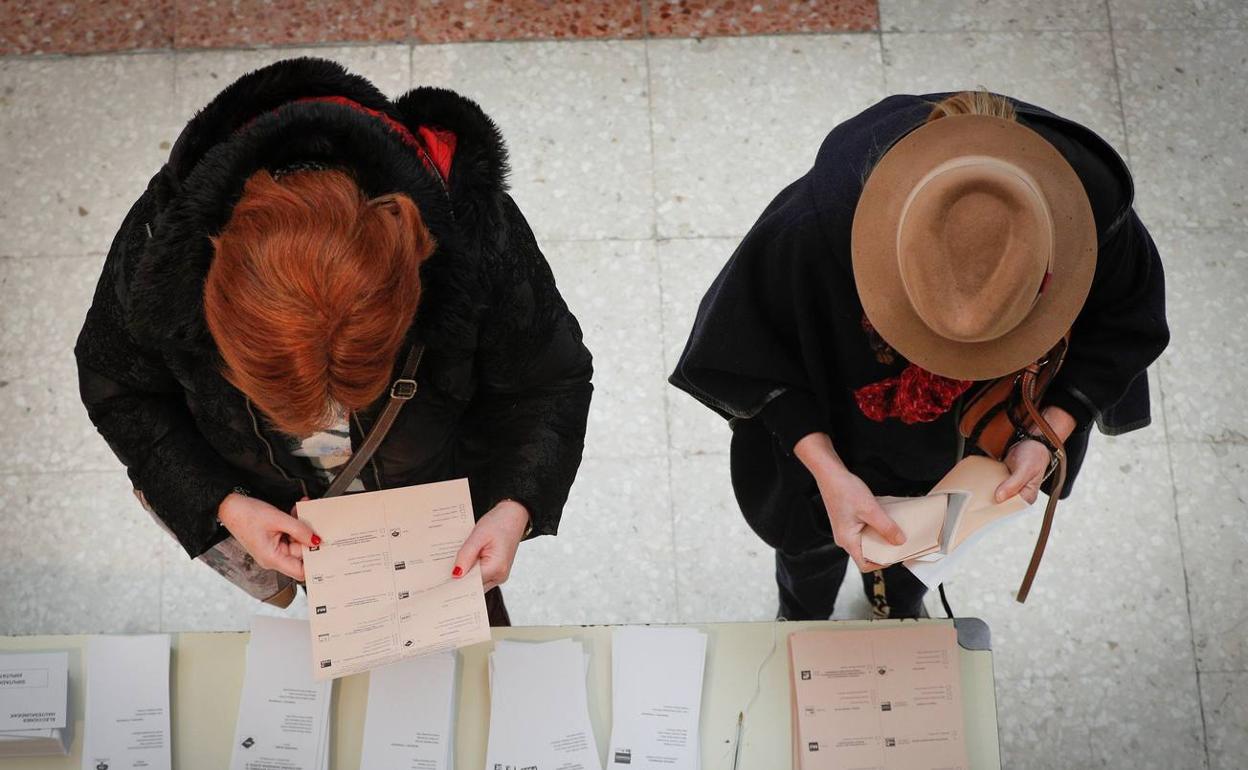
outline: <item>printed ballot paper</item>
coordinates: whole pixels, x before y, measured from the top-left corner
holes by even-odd
[[[68,713],[68,653],[63,652],[0,654],[0,757],[67,755],[71,742]]]
[[[453,733],[456,681],[456,653],[444,652],[406,660],[375,669],[370,673],[361,770],[450,770],[453,765],[454,742]]]
[[[971,456],[960,461],[924,498],[879,498],[880,504],[906,535],[906,542],[898,546],[890,545],[873,527],[863,530],[862,546],[864,557],[879,564],[888,565],[901,562],[930,588],[935,588],[986,533],[1027,508],[1028,504],[1018,495],[999,503],[995,503],[995,489],[1010,476],[1004,463],[980,456]]]
[[[696,770],[700,767],[700,719],[707,636],[698,630],[678,628],[621,627],[612,632],[612,676],[613,724],[607,760],[608,768]]]
[[[168,770],[172,765],[170,721],[170,637],[166,635],[100,636],[88,638],[85,652],[86,680],[85,731],[82,759],[82,770],[95,770],[100,767],[116,770]]]
[[[461,647],[491,639],[479,565],[457,580],[451,577],[454,559],[475,524],[467,479],[461,479],[298,503],[296,512],[321,538],[320,546],[303,548],[312,640],[312,663],[316,679],[328,679],[365,671],[405,658]]]
[[[795,770],[838,770],[854,768],[887,768],[891,770],[964,770],[968,766],[962,710],[960,669],[955,630],[951,624],[923,623],[886,629],[816,630],[794,632],[789,638],[792,692],[793,757]]]
[[[329,716],[332,681],[316,682],[307,666],[310,647],[308,621],[257,616],[252,619],[250,639],[246,651],[244,678],[238,713],[230,770],[328,770]]]
[[[486,768],[534,768],[558,770],[603,770],[589,716],[586,680],[588,668],[588,657],[581,644],[569,638],[542,643],[499,641],[490,656],[491,703]]]

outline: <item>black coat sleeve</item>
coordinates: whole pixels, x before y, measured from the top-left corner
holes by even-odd
[[[1165,312],[1164,277],[1160,256],[1147,230],[1134,212],[1130,212],[1120,226],[1100,247],[1096,270],[1088,299],[1073,326],[1069,354],[1044,401],[1069,411],[1083,430],[1094,420],[1106,434],[1122,433],[1146,425],[1149,420],[1148,390],[1145,370],[1168,345],[1169,333]]]
[[[533,534],[555,534],[567,497],[581,461],[591,394],[592,356],[582,341],[581,329],[559,293],[550,268],[521,212],[509,196],[503,195],[501,202],[505,239],[486,264],[489,301],[483,312],[477,351],[478,389],[464,424],[465,442],[480,471],[472,475],[474,503],[480,514],[505,498],[521,503],[530,511]]]
[[[145,239],[145,225],[153,216],[150,192],[133,205],[111,247],[75,348],[81,397],[96,428],[127,469],[130,480],[191,557],[197,557],[221,539],[216,519],[217,506],[237,483],[237,476],[200,435],[186,406],[183,390],[164,364],[160,354],[136,345],[126,326],[124,313],[126,262],[128,255],[137,254]]]
[[[669,382],[728,419],[758,418],[787,449],[810,432],[828,432],[828,421],[816,395],[824,384],[813,380],[807,356],[810,346],[822,344],[810,336],[818,325],[806,303],[813,286],[828,286],[831,282],[808,255],[821,252],[822,235],[805,178],[792,184],[776,197],[731,256],[702,299],[689,338]]]

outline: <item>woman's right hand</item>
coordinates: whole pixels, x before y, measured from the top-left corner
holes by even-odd
[[[305,580],[302,560],[298,555],[298,545],[312,546],[319,544],[319,539],[307,524],[263,501],[236,493],[230,493],[219,506],[218,518],[230,533],[247,551],[261,568],[276,570],[298,581]]]
[[[901,529],[882,508],[871,491],[862,480],[847,469],[833,448],[830,439],[826,434],[816,433],[804,437],[794,448],[794,453],[814,476],[826,509],[835,542],[848,553],[862,572],[878,570],[884,566],[866,559],[862,553],[862,531],[869,526],[875,529],[890,543],[898,546],[907,540]]]

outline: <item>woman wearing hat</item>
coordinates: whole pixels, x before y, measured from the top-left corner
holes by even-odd
[[[447,575],[460,576],[479,563],[493,625],[508,622],[497,586],[507,579],[518,543],[527,535],[554,534],[581,456],[590,396],[591,358],[523,216],[505,189],[506,152],[496,127],[474,102],[448,91],[421,87],[392,102],[368,82],[328,60],[287,60],[246,75],[223,91],[185,127],[165,164],[130,211],[114,240],[76,348],[82,398],[93,422],[127,468],[137,494],[191,557],[201,558],[257,598],[288,604],[302,575],[301,545],[315,545],[310,528],[287,513],[300,498],[468,477],[478,522]]]
[[[888,98],[830,131],[810,171],[784,189],[768,206],[709,289],[671,382],[732,422],[731,475],[736,497],[749,524],[775,551],[781,616],[792,620],[830,617],[848,557],[858,566],[877,617],[915,617],[921,613],[924,586],[900,564],[885,569],[862,558],[861,531],[871,526],[895,544],[905,538],[874,498],[923,495],[960,459],[963,449],[957,426],[962,396],[978,382],[1007,375],[1035,362],[1070,332],[1068,357],[1042,400],[1042,415],[1065,444],[1069,467],[1063,495],[1068,494],[1095,422],[1108,435],[1134,430],[1150,421],[1145,369],[1168,344],[1161,260],[1133,208],[1130,172],[1110,146],[1089,129],[1039,108],[1001,96],[981,92]],[[999,500],[1018,494],[1033,502],[1052,464],[1047,444],[1021,435],[1004,456],[1011,475],[996,492]]]

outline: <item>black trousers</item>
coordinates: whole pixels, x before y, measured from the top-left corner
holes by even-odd
[[[847,568],[857,572],[846,551],[831,541],[794,554],[777,549],[775,553],[776,574],[779,596],[779,615],[787,620],[824,620],[832,615],[838,593]],[[900,563],[880,571],[861,574],[864,589],[876,618],[920,618],[926,586]]]

